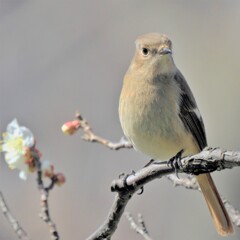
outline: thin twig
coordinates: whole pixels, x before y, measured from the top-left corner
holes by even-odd
[[[227,211],[229,214],[233,223],[238,227],[240,227],[240,212],[230,204],[230,202],[223,197],[221,196],[222,199]]]
[[[30,240],[30,239],[25,231],[20,225],[18,221],[14,218],[10,211],[10,210],[7,205],[3,195],[1,191],[0,194],[0,207],[3,213],[7,220],[10,224],[15,232],[18,238],[24,240]]]
[[[126,212],[125,215],[127,219],[130,223],[131,228],[139,234],[146,240],[152,240],[149,235],[144,222],[141,214],[138,215],[138,220],[139,226],[136,222],[130,213]]]
[[[51,184],[47,187],[45,187],[42,178],[42,172],[40,159],[37,157],[35,157],[36,164],[37,170],[37,181],[38,187],[40,194],[40,202],[41,210],[40,217],[44,220],[42,221],[46,222],[49,227],[50,232],[52,239],[57,240],[59,240],[60,239],[58,231],[56,227],[56,225],[51,218],[50,213],[49,206],[48,202],[49,192],[53,187],[54,185],[54,181],[52,180]]]
[[[84,134],[82,137],[83,140],[91,142],[95,142],[103,145],[107,147],[112,150],[118,150],[124,148],[132,148],[132,144],[129,142],[124,138],[120,139],[120,141],[116,143],[114,143],[110,141],[95,134],[92,129],[88,122],[78,113],[77,112],[76,117],[79,121],[79,128],[83,130]]]
[[[141,227],[146,234],[150,234],[149,233],[146,226],[145,221],[144,222],[143,217],[141,213],[139,213],[138,216],[138,221]]]
[[[201,190],[197,182],[195,177],[191,176],[189,176],[182,178],[178,178],[175,174],[171,174],[171,175],[166,176],[166,178],[173,182],[174,186],[182,186],[188,189],[195,190],[201,192]],[[227,200],[221,195],[221,198],[232,221],[237,227],[240,227],[240,212],[230,204],[231,203]]]
[[[173,182],[174,187],[182,186],[186,188],[187,189],[189,189],[201,191],[201,190],[195,177],[190,175],[186,176],[187,177],[182,177],[180,178],[175,175],[177,174],[172,174],[165,176],[166,178],[172,182]]]

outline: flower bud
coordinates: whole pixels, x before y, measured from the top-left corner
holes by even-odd
[[[79,120],[73,120],[75,121],[65,122],[67,123],[63,124],[62,128],[61,128],[63,133],[68,135],[72,135],[73,134],[79,129],[80,125],[81,125]]]
[[[58,186],[62,186],[65,182],[66,181],[65,177],[62,173],[58,173],[55,175],[56,183]]]

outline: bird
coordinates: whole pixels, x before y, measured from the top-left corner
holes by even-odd
[[[124,134],[132,144],[134,149],[145,154],[153,159],[164,160],[169,159],[181,150],[184,150],[183,157],[201,152],[207,146],[207,142],[204,123],[192,92],[184,77],[175,64],[172,53],[172,42],[167,35],[158,33],[148,33],[138,37],[135,42],[136,48],[134,56],[124,77],[122,88],[119,100],[119,118]],[[227,236],[233,233],[233,226],[210,173],[196,175],[196,178],[204,196],[216,229],[219,234],[223,236]]]

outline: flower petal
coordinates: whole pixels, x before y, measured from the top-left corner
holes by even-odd
[[[30,152],[30,148],[34,146],[34,137],[32,132],[27,128],[23,126],[19,126],[17,119],[13,119],[7,126],[7,131],[3,135],[3,139],[0,144],[1,144],[1,151],[5,152],[5,160],[11,169],[19,169],[20,171],[19,175],[21,179],[25,179],[26,180],[27,173],[30,172],[29,159],[32,156],[29,154],[27,154],[27,148]]]
[[[21,135],[23,139],[23,145],[28,147],[32,147],[34,144],[34,138],[33,134],[28,128],[24,127],[20,127],[21,133]]]
[[[19,176],[22,180],[27,180],[27,173],[24,171],[20,171]]]

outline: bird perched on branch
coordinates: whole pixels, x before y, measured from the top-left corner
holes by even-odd
[[[119,102],[119,114],[121,125],[125,135],[131,142],[135,149],[149,156],[154,159],[165,160],[170,158],[183,149],[185,155],[195,154],[201,151],[207,144],[206,135],[202,118],[193,95],[185,79],[174,63],[172,55],[172,42],[166,35],[155,33],[149,33],[137,38],[136,43],[136,51],[128,70],[125,76]],[[210,174],[201,174],[196,177],[204,196],[211,214],[217,231],[220,235],[225,236],[233,233],[233,227],[230,219]]]

